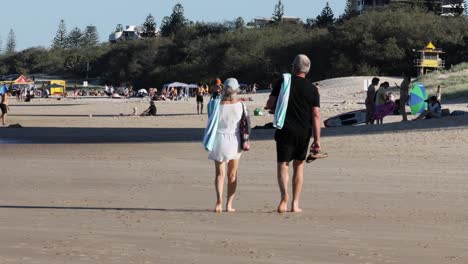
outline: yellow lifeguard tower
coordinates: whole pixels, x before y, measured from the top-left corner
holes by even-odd
[[[434,71],[436,71],[445,68],[445,61],[440,58],[440,55],[444,53],[441,49],[437,49],[432,42],[428,42],[430,43],[422,50],[417,51],[420,55],[420,59],[417,59],[413,62],[415,63],[415,67],[418,68],[419,75],[423,75],[429,72]]]

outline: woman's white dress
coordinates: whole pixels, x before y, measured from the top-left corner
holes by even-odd
[[[242,115],[243,109],[242,104],[243,103],[239,102],[234,104],[228,104],[220,105],[220,113],[218,127],[214,144],[213,149],[209,154],[208,158],[216,161],[223,162],[227,162],[230,160],[236,160],[241,157],[240,138],[239,126]]]

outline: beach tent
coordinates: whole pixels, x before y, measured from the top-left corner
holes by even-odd
[[[14,86],[15,85],[21,85],[32,84],[35,83],[31,80],[28,80],[25,76],[21,75],[20,75],[17,79],[12,82]]]
[[[184,89],[185,94],[189,95],[191,94],[190,91],[192,89],[196,89],[199,87],[195,84],[187,84],[179,82],[175,82],[171,83],[164,85],[165,89],[166,87],[168,91],[170,87],[171,88],[180,88]]]

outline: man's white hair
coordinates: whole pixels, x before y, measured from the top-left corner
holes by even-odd
[[[300,54],[296,56],[293,62],[293,69],[295,72],[296,73],[303,73],[308,74],[310,70],[311,63],[309,58],[305,55],[304,54]]]

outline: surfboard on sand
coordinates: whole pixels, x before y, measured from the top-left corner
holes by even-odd
[[[325,128],[326,127],[335,127],[350,126],[365,123],[367,118],[367,114],[366,110],[356,110],[358,111],[354,111],[341,114],[330,118],[324,121]]]

